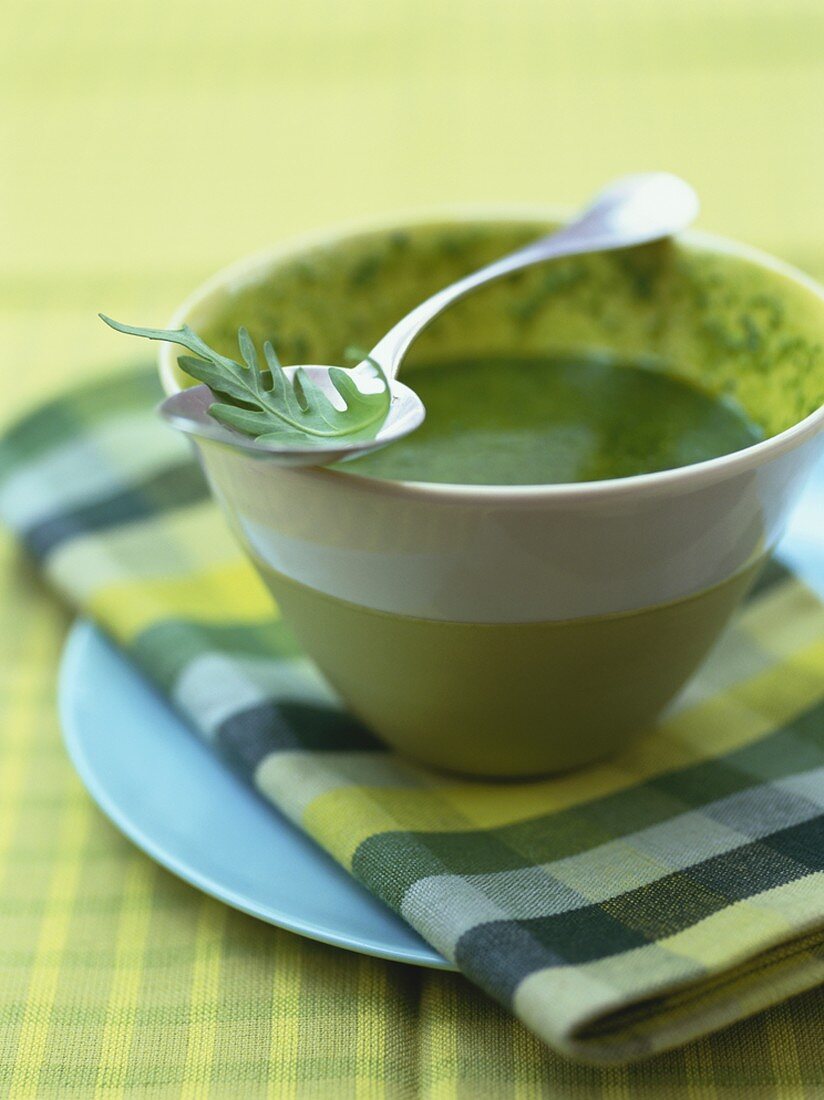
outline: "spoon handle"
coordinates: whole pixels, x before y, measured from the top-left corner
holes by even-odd
[[[375,345],[369,355],[380,363],[388,378],[395,378],[401,362],[412,341],[445,309],[475,289],[517,271],[553,258],[580,253],[629,247],[670,235],[688,225],[697,214],[698,201],[692,188],[679,178],[666,173],[648,173],[624,178],[607,187],[579,216],[558,230],[520,248],[466,276],[428,298],[404,317]]]

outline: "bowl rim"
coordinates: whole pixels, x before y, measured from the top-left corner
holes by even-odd
[[[668,470],[598,481],[529,485],[494,485],[407,481],[376,478],[338,468],[311,466],[289,468],[289,474],[331,482],[342,479],[350,486],[380,493],[429,499],[433,502],[509,504],[583,503],[587,501],[702,488],[740,473],[746,473],[801,446],[824,428],[824,403],[807,416],[774,436],[725,455]],[[248,282],[260,273],[313,247],[337,243],[353,236],[399,228],[441,223],[466,224],[476,220],[518,223],[531,220],[562,221],[570,209],[547,204],[462,204],[455,206],[437,206],[344,221],[335,225],[291,236],[276,245],[254,252],[223,267],[193,290],[173,312],[167,327],[180,328],[196,309],[237,281]],[[824,304],[824,286],[796,267],[756,247],[703,230],[690,230],[678,235],[678,240],[750,261],[807,289]],[[160,343],[158,351],[158,371],[166,397],[183,390],[176,377],[176,349],[172,343]]]

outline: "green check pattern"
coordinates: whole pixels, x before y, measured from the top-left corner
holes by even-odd
[[[159,395],[152,371],[144,369],[58,399],[9,430],[0,447],[0,511],[52,583],[72,605],[95,616],[234,769],[309,833],[471,979],[556,1050],[594,1063],[624,1062],[658,1053],[734,1023],[824,981],[824,817],[824,609],[810,592],[778,566],[770,567],[706,669],[663,723],[616,759],[575,775],[526,784],[481,784],[433,774],[393,755],[344,712],[273,610],[230,541],[185,444],[155,420],[152,408]]]

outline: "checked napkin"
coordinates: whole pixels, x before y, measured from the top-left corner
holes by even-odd
[[[274,611],[268,594],[229,538],[185,441],[157,421],[152,410],[159,394],[154,372],[144,368],[57,399],[12,428],[0,444],[0,510],[60,595],[101,624],[189,722],[233,767],[474,981],[562,1053],[597,1063],[631,1060],[684,1043],[824,982],[824,608],[804,586],[779,566],[769,568],[703,671],[656,730],[648,731],[619,756],[590,769],[539,782],[492,784],[441,776],[395,756],[345,713]]]

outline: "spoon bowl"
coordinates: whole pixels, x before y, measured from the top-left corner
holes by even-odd
[[[391,382],[391,402],[388,414],[376,435],[368,440],[354,438],[333,442],[322,438],[303,447],[292,445],[280,448],[257,440],[222,425],[208,413],[215,397],[206,385],[199,385],[182,390],[163,400],[158,411],[164,420],[185,434],[246,452],[252,457],[274,459],[283,466],[328,465],[355,454],[361,454],[382,446],[415,430],[425,419],[425,408],[417,394],[401,382],[394,378]],[[340,405],[341,398],[331,383],[328,365],[306,365],[302,370],[318,385],[333,404]],[[366,393],[375,384],[372,371],[369,376],[354,370],[359,387]],[[284,369],[290,381],[298,367],[289,367]]]

